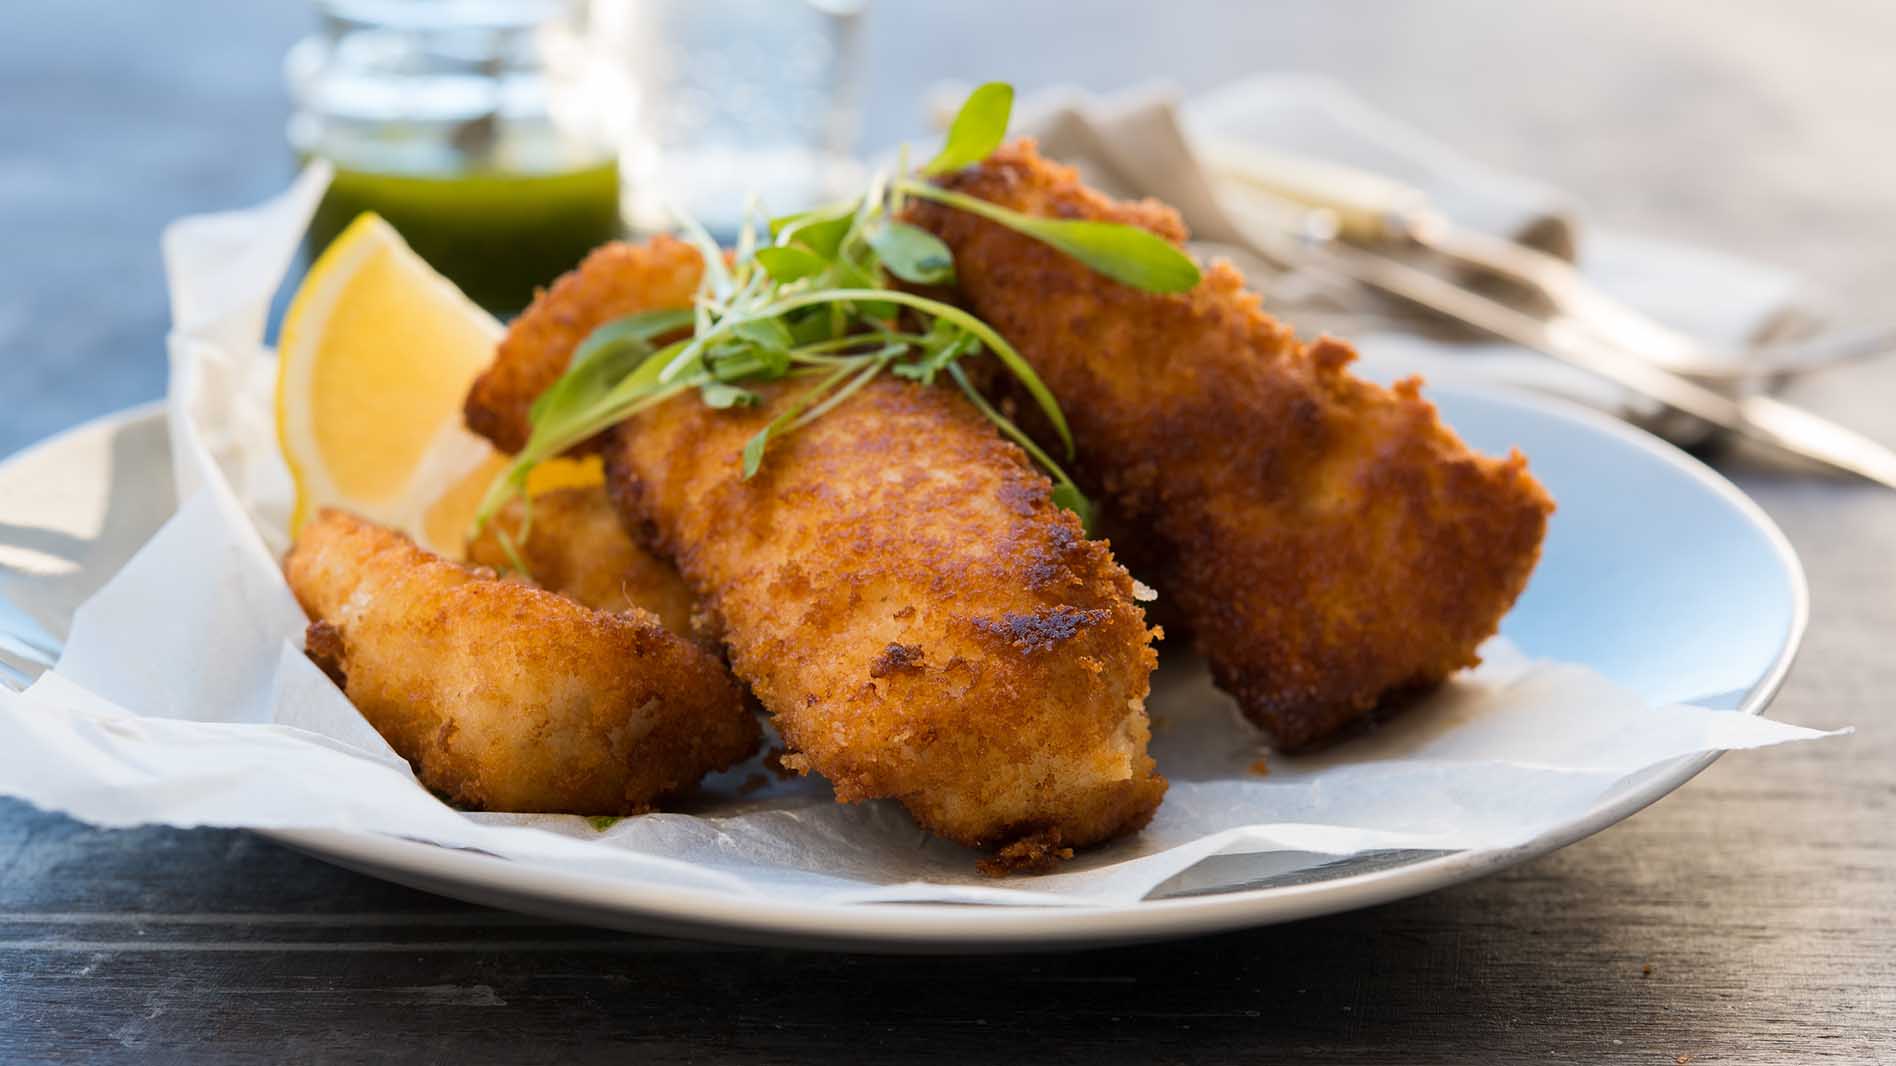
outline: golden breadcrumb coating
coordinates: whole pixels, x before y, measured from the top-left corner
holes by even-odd
[[[770,418],[770,402],[750,411],[715,411],[688,396],[638,416],[620,428],[606,452],[608,485],[626,516],[646,525],[722,624],[734,671],[751,685],[792,752],[785,765],[822,774],[844,802],[883,797],[899,799],[928,830],[971,846],[1005,847],[1037,869],[1053,854],[1135,830],[1149,820],[1166,787],[1146,752],[1149,729],[1143,705],[1156,655],[1130,579],[1103,543],[1087,539],[1076,517],[1050,502],[1050,484],[957,393],[884,377],[779,443],[752,479],[741,476],[741,447]],[[768,389],[773,402],[803,384]]]
[[[538,294],[529,309],[514,321],[499,346],[494,363],[473,383],[464,407],[465,424],[509,455],[525,446],[531,428],[528,415],[533,400],[563,374],[573,351],[597,326],[613,319],[644,311],[689,307],[703,269],[700,254],[686,243],[661,235],[641,244],[611,243],[596,250],[578,267]],[[596,439],[576,451],[598,446]]]
[[[732,679],[713,655],[668,631],[647,611],[610,613],[425,552],[402,535],[334,509],[325,509],[304,527],[284,563],[289,584],[311,621],[307,649],[391,746],[412,764],[423,784],[459,804],[489,811],[631,814],[749,756],[759,743],[759,728]]]
[[[526,506],[522,500],[511,501],[467,546],[467,560],[505,573],[513,564],[501,540],[502,531],[510,537],[533,582],[597,610],[619,611],[638,607],[656,614],[670,631],[690,637],[694,597],[674,566],[641,548],[625,531],[602,486],[560,488],[535,496],[526,538],[519,537]]]
[[[754,410],[714,411],[686,396],[642,414],[617,430],[607,448],[608,483],[628,522],[657,553],[674,560],[727,643],[734,669],[772,714],[791,749],[784,764],[826,776],[845,803],[882,796],[901,800],[925,828],[965,844],[1010,849],[989,872],[1041,867],[1071,849],[1135,830],[1149,820],[1166,787],[1145,751],[1149,733],[1143,702],[1156,656],[1129,578],[1102,543],[1086,539],[1073,515],[1050,504],[1050,484],[957,393],[883,378],[789,437],[773,444],[757,477],[741,477],[741,446],[769,418],[770,402]],[[570,358],[571,343],[618,313],[658,305],[650,293],[605,294],[644,284],[653,245],[596,254],[522,316],[468,407],[469,424],[505,448],[525,432],[494,429],[533,402],[509,383],[551,380]],[[762,389],[772,402],[799,382]],[[550,330],[537,317],[550,316],[567,328]]]
[[[1159,295],[1120,285],[1040,242],[974,216],[917,200],[911,214],[952,248],[962,301],[1018,347],[1058,398],[1082,449],[1077,476],[1133,534],[1120,550],[1184,615],[1217,680],[1282,749],[1308,747],[1376,705],[1386,695],[1434,683],[1477,661],[1476,646],[1494,632],[1535,566],[1552,502],[1517,453],[1495,460],[1471,452],[1439,419],[1413,379],[1388,390],[1350,375],[1351,347],[1328,337],[1305,346],[1266,313],[1229,263],[1214,263],[1190,294]],[[1181,243],[1187,234],[1176,212],[1154,201],[1116,203],[1084,187],[1073,170],[1040,158],[1031,141],[1020,141],[941,181],[948,187],[1031,215],[1129,222]]]

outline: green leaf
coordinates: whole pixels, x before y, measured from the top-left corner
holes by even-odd
[[[772,231],[780,247],[798,244],[826,260],[835,258],[842,240],[854,222],[856,205],[852,203],[815,210],[771,221]]]
[[[793,340],[793,347],[813,344],[834,339],[837,335],[832,328],[832,320],[827,308],[812,307],[790,316],[789,330]]]
[[[689,341],[679,340],[647,356],[630,374],[600,390],[597,386],[582,390],[565,377],[553,387],[566,389],[562,402],[536,408],[531,414],[531,429],[527,442],[489,486],[477,508],[469,536],[476,536],[509,499],[524,497],[529,474],[540,463],[561,454],[623,419],[667,400],[702,380],[696,379],[667,386],[659,380],[659,372]]]
[[[791,245],[770,247],[759,249],[754,253],[754,258],[769,274],[774,281],[785,284],[821,273],[829,266],[829,261],[804,247]]]
[[[619,816],[589,816],[585,819],[591,827],[598,831],[603,832],[623,819]]]
[[[1200,269],[1181,249],[1151,231],[1125,224],[1077,220],[1052,220],[1020,216],[1017,231],[1045,242],[1111,279],[1154,293],[1178,293],[1190,291],[1200,282]]]
[[[834,202],[800,211],[774,217],[768,220],[768,229],[773,239],[781,238],[785,231],[797,226],[818,220],[850,215],[855,206],[853,202]]]
[[[590,405],[635,371],[652,352],[653,339],[691,326],[692,314],[689,310],[667,310],[640,313],[616,319],[596,328],[575,351],[565,374],[534,401],[528,414],[534,424],[559,418],[561,412],[574,412]]]
[[[1051,500],[1055,505],[1073,512],[1080,518],[1083,527],[1090,537],[1094,530],[1095,511],[1091,502],[1071,481],[1055,484],[1051,494]]]
[[[774,380],[785,375],[790,368],[792,361],[790,353],[783,349],[747,346],[717,354],[708,361],[708,370],[715,381],[734,382],[749,380]]]
[[[758,393],[720,381],[709,383],[701,387],[700,393],[702,401],[705,405],[714,409],[728,409],[735,406],[754,406],[762,400]]]
[[[979,338],[968,332],[961,332],[935,350],[931,358],[936,365],[945,366],[953,361],[978,350],[980,346]]]
[[[975,336],[1015,377],[1046,416],[1069,456],[1076,450],[1069,426],[1056,400],[1029,363],[991,326],[963,309],[919,294],[901,290],[834,289],[792,294],[772,305],[779,315],[807,306],[862,300],[857,306],[867,308],[868,301],[877,300],[912,308],[938,319],[944,319]]]
[[[755,475],[759,469],[768,443],[776,425],[774,421],[760,430],[747,441],[742,453],[742,465],[743,477],[747,479]]]
[[[1103,275],[1133,287],[1157,293],[1181,293],[1194,289],[1201,277],[1198,267],[1181,249],[1148,230],[1125,224],[1094,221],[1049,219],[1026,215],[973,196],[921,182],[905,181],[898,186],[905,193],[967,211],[1052,246]]]
[[[886,221],[868,230],[867,239],[885,269],[898,278],[915,284],[948,284],[954,281],[954,266],[952,254],[946,245],[931,233],[911,224],[894,221]]]
[[[750,319],[737,323],[732,330],[733,335],[755,345],[766,348],[785,349],[795,343],[790,330],[776,317]]]
[[[704,354],[704,367],[718,381],[733,382],[753,378],[773,380],[788,372],[792,361],[789,349],[794,343],[792,332],[780,321],[774,317],[739,321],[731,329],[731,335],[711,345]]]
[[[964,102],[952,124],[942,150],[920,171],[927,176],[958,170],[986,158],[1004,140],[1013,102],[1013,86],[1000,82],[991,82],[976,88]]]
[[[922,345],[922,356],[918,361],[894,364],[890,369],[899,376],[918,381],[925,385],[932,385],[936,376],[945,368],[956,360],[977,350],[980,343],[978,338],[943,319],[937,319],[929,331]]]
[[[667,345],[651,355],[630,374],[613,386],[598,405],[603,408],[633,402],[658,390],[667,383],[663,378],[663,371],[692,345],[688,338]],[[698,360],[691,360],[691,369],[702,369]]]
[[[883,288],[882,281],[852,262],[842,259],[836,261],[835,270],[843,290],[877,290]],[[895,305],[881,300],[861,300],[854,303],[855,308],[864,316],[874,319],[885,320],[895,317],[897,311]]]

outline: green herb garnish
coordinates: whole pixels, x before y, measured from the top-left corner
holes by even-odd
[[[747,479],[763,467],[770,444],[823,416],[885,371],[927,387],[946,375],[981,412],[1050,474],[1055,504],[1075,511],[1090,527],[1092,506],[1058,463],[974,388],[959,360],[985,351],[1003,365],[1043,414],[1069,460],[1075,446],[1061,407],[1024,358],[993,328],[960,307],[892,286],[890,278],[918,285],[952,284],[955,276],[951,251],[936,236],[896,218],[911,195],[967,211],[1049,244],[1109,278],[1152,292],[1181,292],[1197,284],[1198,268],[1179,249],[1148,231],[1123,224],[1034,218],[908,176],[905,150],[894,173],[878,174],[859,199],[773,219],[761,231],[754,210],[739,235],[732,259],[691,219],[681,219],[682,236],[696,245],[706,266],[692,309],[635,314],[602,325],[576,350],[565,374],[532,405],[529,441],[490,488],[476,516],[476,532],[510,499],[524,495],[530,469],[633,415],[695,389],[702,403],[720,409],[755,405],[761,398],[755,386],[784,379],[808,379],[811,385],[785,400],[742,450],[742,470]],[[920,172],[937,175],[981,161],[1003,141],[1011,107],[1012,87],[992,82],[975,90],[964,104],[940,153]]]
[[[932,176],[959,169],[980,162],[1002,143],[1010,117],[1013,98],[1012,85],[992,81],[977,87],[964,102],[951,126],[942,149],[922,170],[923,174]]]
[[[918,284],[951,284],[954,280],[952,253],[943,242],[927,231],[905,222],[886,220],[870,230],[866,239],[877,255],[883,268],[899,279]]]
[[[932,200],[985,218],[1046,243],[1112,279],[1136,288],[1159,293],[1176,293],[1190,291],[1199,282],[1200,270],[1188,256],[1162,237],[1138,226],[1094,221],[1049,219],[1026,215],[969,195],[906,179],[895,186],[902,192],[919,198]]]

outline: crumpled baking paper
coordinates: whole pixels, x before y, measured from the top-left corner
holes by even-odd
[[[185,219],[164,236],[175,318],[168,417],[181,507],[129,564],[79,609],[61,661],[22,695],[0,690],[0,791],[102,826],[160,825],[332,830],[407,838],[646,885],[658,884],[807,902],[948,901],[991,904],[1126,905],[1163,890],[1206,891],[1256,878],[1257,871],[1389,848],[1443,851],[1520,846],[1584,814],[1630,774],[1684,755],[1814,738],[1825,733],[1722,710],[1683,705],[1653,707],[1586,667],[1527,660],[1499,639],[1484,650],[1488,662],[1375,732],[1312,758],[1264,757],[1259,738],[1189,655],[1173,648],[1153,684],[1154,753],[1173,786],[1151,826],[1136,836],[1087,853],[1047,875],[991,880],[974,871],[975,853],[926,836],[891,802],[837,805],[820,779],[780,779],[754,764],[714,777],[679,809],[600,825],[574,816],[467,814],[438,801],[300,650],[304,619],[277,570],[289,494],[272,427],[272,357],[262,342],[266,310],[329,174],[318,165],[278,199],[252,210]],[[1210,856],[1258,855],[1258,863],[1219,862],[1180,877]]]

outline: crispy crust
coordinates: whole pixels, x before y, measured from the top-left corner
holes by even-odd
[[[532,520],[524,541],[518,536],[526,506],[519,500],[509,503],[466,548],[469,562],[505,572],[512,564],[499,536],[503,531],[512,538],[533,582],[596,610],[621,611],[638,608],[652,612],[674,633],[692,636],[691,621],[695,599],[672,564],[645,551],[627,535],[602,486],[558,489],[533,498]]]
[[[739,453],[789,388],[776,386],[759,410],[713,411],[688,396],[625,423],[606,452],[608,485],[624,514],[668,554],[723,624],[734,670],[749,683],[795,754],[785,763],[823,774],[844,803],[882,797],[899,799],[926,829],[971,846],[1004,847],[1032,839],[1035,862],[1004,863],[991,871],[1044,865],[1050,855],[1135,830],[1149,820],[1166,787],[1145,750],[1150,733],[1143,705],[1156,656],[1129,577],[1103,543],[1087,539],[1074,516],[1050,503],[1050,485],[956,393],[883,378],[773,447],[757,476],[742,478]]]
[[[463,408],[467,426],[508,454],[519,452],[530,435],[529,409],[535,398],[561,376],[574,349],[598,326],[612,319],[639,312],[689,306],[702,271],[701,255],[687,243],[662,235],[642,244],[612,243],[597,249],[577,268],[537,295],[532,305],[512,324],[499,346],[494,363],[474,382]],[[599,443],[596,438],[575,451],[595,450]]]
[[[700,598],[700,627],[722,632],[738,675],[750,684],[794,749],[785,764],[830,778],[840,800],[896,797],[929,829],[967,845],[1000,847],[1030,838],[1039,857],[1137,830],[1149,820],[1166,787],[1145,752],[1149,731],[1142,704],[1156,657],[1127,576],[1102,543],[1087,540],[1071,516],[1048,502],[1049,485],[962,400],[951,392],[882,380],[773,448],[762,474],[746,482],[737,461],[744,442],[768,417],[768,409],[716,413],[687,397],[638,416],[607,448],[608,483],[628,525],[655,554],[674,559]],[[524,426],[505,428],[563,368],[579,338],[617,314],[687,303],[699,260],[690,247],[662,241],[595,254],[519,319],[467,404],[469,425],[504,447],[525,439]],[[991,630],[1068,611],[1097,611],[1090,624],[1029,648]],[[645,288],[658,260],[675,265],[689,259],[690,279],[666,271],[663,291]]]
[[[306,643],[312,655],[398,753],[410,761],[423,784],[465,806],[496,811],[630,814],[748,756],[758,745],[759,729],[732,679],[713,655],[665,630],[654,615],[636,609],[618,614],[591,610],[567,598],[439,558],[395,532],[327,508],[306,525],[284,563],[289,584],[312,622]]]
[[[1267,314],[1228,263],[1214,263],[1194,292],[1167,297],[1114,283],[1048,246],[966,213],[918,201],[912,217],[951,245],[963,300],[1018,347],[1058,397],[1081,446],[1078,479],[1106,499],[1131,536],[1115,544],[1184,615],[1218,682],[1283,749],[1309,747],[1371,708],[1387,693],[1433,683],[1468,665],[1524,586],[1536,562],[1552,502],[1517,452],[1497,461],[1471,452],[1438,418],[1413,379],[1386,390],[1347,373],[1353,349],[1328,337],[1305,346]],[[1044,160],[1026,140],[943,180],[948,187],[1034,215],[1138,224],[1179,243],[1187,234],[1176,213],[1156,202],[1114,202],[1084,187],[1073,170]]]

